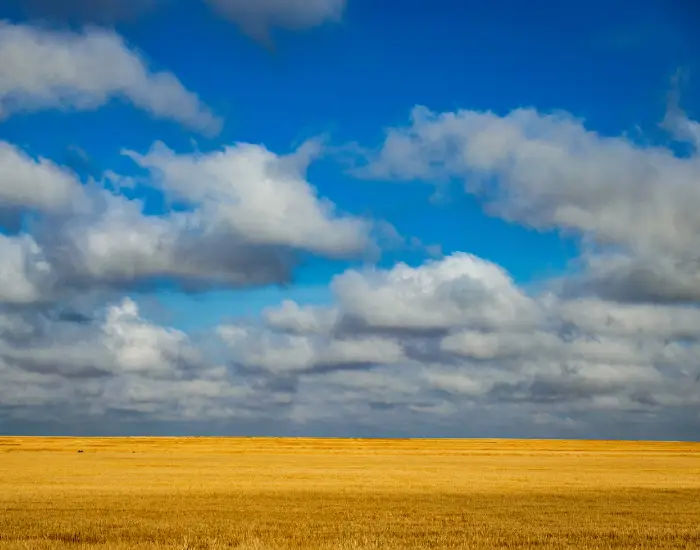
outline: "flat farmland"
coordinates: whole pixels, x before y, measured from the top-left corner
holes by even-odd
[[[378,548],[700,548],[700,443],[525,440],[407,440],[230,438],[26,438],[0,437],[0,549],[81,548],[197,549]]]

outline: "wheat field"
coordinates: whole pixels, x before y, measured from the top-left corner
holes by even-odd
[[[241,438],[0,438],[0,549],[97,548],[179,549],[396,548],[700,548],[700,443],[517,440],[379,440]]]

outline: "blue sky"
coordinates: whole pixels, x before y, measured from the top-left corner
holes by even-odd
[[[265,47],[239,32],[198,2],[182,2],[138,20],[117,23],[118,31],[159,68],[171,70],[226,119],[221,134],[209,140],[171,123],[158,121],[118,100],[98,110],[81,113],[46,111],[11,118],[3,123],[3,136],[33,152],[72,166],[83,175],[98,175],[107,168],[132,173],[135,167],[119,154],[122,148],[147,149],[156,138],[179,150],[209,149],[237,141],[260,143],[283,153],[306,139],[321,135],[339,147],[351,142],[379,145],[384,127],[403,122],[412,106],[421,104],[440,111],[466,107],[503,113],[520,106],[567,110],[604,135],[626,133],[637,139],[655,139],[672,76],[679,68],[692,73],[699,45],[684,8],[656,1],[638,4],[601,2],[577,6],[545,1],[526,7],[521,1],[492,4],[443,1],[433,4],[406,2],[400,11],[361,0],[348,5],[341,23],[297,33],[277,29],[272,45]],[[390,221],[403,236],[420,238],[425,244],[439,244],[445,252],[467,250],[505,266],[518,281],[526,282],[564,270],[575,253],[575,244],[554,234],[533,231],[486,216],[474,198],[449,194],[432,202],[433,190],[420,185],[391,186],[349,178],[342,160],[330,158],[312,167],[310,179],[322,195],[331,197],[341,210]],[[228,313],[278,302],[279,289],[194,296],[165,295],[164,301],[187,328],[215,324]],[[318,300],[327,296],[326,283],[348,265],[315,258],[295,273],[301,285],[318,285]],[[420,262],[423,258],[415,250],[387,251],[388,261]],[[690,78],[683,99],[690,111],[697,86]],[[10,8],[5,16],[21,21],[24,11]]]
[[[166,105],[166,115],[138,106],[143,90],[122,92],[119,84],[102,84],[104,97],[83,87],[94,71],[56,85],[51,67],[35,67],[41,93],[12,74],[0,75],[0,139],[26,154],[29,164],[41,157],[74,176],[85,189],[110,188],[120,199],[142,201],[143,224],[181,212],[211,216],[223,195],[201,206],[196,193],[221,193],[210,171],[194,172],[184,191],[162,174],[177,159],[207,157],[239,143],[259,144],[281,159],[312,139],[322,144],[301,178],[320,200],[333,204],[328,230],[342,218],[368,224],[369,245],[350,253],[338,251],[346,245],[316,244],[305,232],[302,245],[259,240],[253,221],[213,244],[203,240],[214,228],[185,237],[206,256],[196,275],[182,275],[177,268],[148,267],[143,278],[137,274],[146,260],[120,248],[89,251],[104,259],[116,258],[119,268],[71,259],[82,251],[75,235],[96,235],[111,207],[90,206],[84,222],[74,213],[56,215],[20,205],[23,227],[3,226],[7,239],[33,238],[51,268],[51,291],[34,300],[7,297],[13,316],[22,301],[21,317],[51,333],[46,350],[69,346],[75,330],[45,325],[56,311],[79,311],[90,319],[91,338],[105,330],[105,308],[118,308],[140,336],[125,339],[132,345],[149,333],[157,340],[180,334],[198,349],[197,365],[220,361],[234,378],[258,367],[266,373],[233,381],[251,392],[291,383],[293,412],[281,410],[272,390],[262,398],[298,432],[342,433],[324,400],[302,398],[303,387],[339,383],[340,374],[360,380],[357,370],[390,378],[395,360],[362,359],[351,369],[313,363],[336,377],[330,382],[274,369],[235,340],[212,343],[223,327],[272,331],[249,336],[251,343],[297,337],[260,326],[287,299],[303,308],[334,309],[365,327],[356,335],[342,332],[304,343],[326,358],[337,343],[406,329],[377,321],[347,305],[364,299],[334,281],[359,272],[369,289],[403,262],[417,272],[465,252],[508,273],[512,287],[545,309],[558,299],[557,324],[567,325],[563,310],[576,299],[609,300],[610,308],[654,308],[654,319],[685,319],[697,309],[695,268],[642,267],[667,294],[648,291],[638,275],[620,274],[612,258],[636,267],[661,251],[674,250],[664,265],[684,266],[695,257],[681,237],[696,230],[692,218],[672,243],[661,220],[658,230],[629,214],[628,233],[611,222],[604,194],[627,202],[659,200],[658,211],[681,220],[685,201],[659,198],[684,196],[670,180],[695,169],[696,146],[682,128],[692,128],[700,109],[698,10],[691,2],[507,2],[330,0],[318,3],[319,13],[301,3],[262,2],[259,14],[246,11],[237,0],[129,1],[125,12],[113,12],[108,0],[95,9],[80,0],[71,0],[58,10],[42,0],[10,2],[0,9],[7,37],[14,27],[30,33],[18,50],[47,36],[61,46],[92,33],[109,33],[150,72],[166,71],[199,100],[197,116],[206,111],[221,121],[220,131],[199,131],[177,114],[185,103]],[[408,380],[415,386],[424,374],[433,385],[410,402],[395,397],[388,417],[370,412],[377,396],[352,397],[369,409],[358,413],[357,432],[379,433],[382,424],[406,434],[418,410],[449,411],[420,419],[422,433],[462,433],[464,411],[479,402],[474,395],[443,387],[451,379],[455,388],[486,384],[478,377],[459,382],[455,357],[421,360],[411,355]],[[529,141],[498,165],[458,156],[476,139],[467,121],[460,129],[435,121],[429,131],[411,125],[410,114],[414,106],[425,106],[434,114],[492,112],[497,124],[555,148],[584,127],[592,136],[561,147],[584,167],[571,173],[547,156],[536,166],[517,164],[532,152]],[[595,405],[537,410],[539,374],[530,380],[529,421],[520,426],[520,412],[512,401],[483,426],[484,433],[595,434],[611,395],[585,395]],[[196,397],[174,398],[164,409],[130,404],[90,405],[66,418],[64,429],[80,431],[94,409],[119,424],[123,411],[175,426],[209,414]],[[249,252],[268,251],[290,269],[290,276],[254,277],[239,285],[212,258],[226,258],[226,239],[234,239]],[[677,433],[686,438],[700,422],[697,400],[671,399],[674,389],[656,399],[648,436],[658,437],[669,418],[682,414],[686,420]],[[58,403],[26,401],[8,407],[6,430],[44,416]],[[640,187],[616,181],[615,166],[635,168],[647,162],[660,178]],[[647,357],[622,362],[637,367],[633,379],[653,380],[666,349],[653,349]],[[620,427],[626,425],[647,389],[640,387],[634,397],[615,395]],[[222,398],[217,408],[267,426],[268,416]],[[124,149],[145,155],[157,141],[166,144],[173,157],[140,162],[123,154]],[[148,365],[137,366],[138,383],[115,376],[115,366],[94,367],[115,377],[115,384],[146,387]],[[390,135],[411,137],[401,160],[390,150]],[[168,354],[149,342],[147,350],[122,352],[163,361]],[[602,364],[593,350],[591,370],[617,376],[608,355]],[[113,189],[108,174],[137,179],[134,186]],[[537,114],[529,123],[509,118],[511,112],[524,107]],[[401,336],[400,348],[443,346]],[[499,198],[489,206],[488,195],[471,187],[483,179]],[[448,337],[466,328],[461,321],[440,327]],[[670,119],[669,94],[679,96],[678,117]],[[581,358],[568,347],[558,359],[562,363]],[[592,341],[605,342],[620,335],[588,334]],[[189,379],[196,366],[187,366],[174,379]],[[437,296],[448,283],[440,280],[428,291]],[[694,200],[693,180],[679,184]],[[425,162],[416,173],[406,169],[410,161]],[[29,278],[14,288],[42,287]],[[501,378],[488,391],[495,402]],[[614,342],[638,351],[642,343]],[[235,216],[246,218],[245,198]],[[15,181],[11,166],[0,177]],[[73,98],[89,95],[88,108]],[[164,101],[162,89],[147,101]],[[69,55],[80,56],[80,39]],[[478,299],[465,310],[486,306]],[[134,300],[136,314],[122,300]],[[656,159],[656,149],[672,159]],[[487,330],[478,322],[467,330]],[[79,390],[67,384],[66,395]]]

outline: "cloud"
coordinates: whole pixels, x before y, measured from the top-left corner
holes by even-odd
[[[324,334],[333,329],[338,319],[338,310],[315,306],[300,306],[292,300],[284,300],[280,306],[266,310],[264,314],[267,325],[283,332],[294,334]]]
[[[359,258],[372,249],[371,222],[336,212],[333,203],[318,196],[305,174],[313,146],[306,144],[290,155],[277,155],[261,146],[240,143],[211,153],[177,154],[159,143],[143,156],[130,151],[128,155],[149,172],[141,181],[165,194],[165,212],[146,214],[141,199],[122,196],[119,185],[113,192],[92,179],[83,185],[72,172],[45,159],[35,160],[10,144],[0,143],[0,210],[23,212],[36,209],[42,214],[29,219],[18,236],[2,242],[13,260],[1,274],[14,293],[0,293],[0,300],[40,301],[57,299],[82,289],[114,289],[139,287],[167,280],[192,291],[215,287],[235,287],[287,282],[300,255],[309,253],[332,258]],[[107,177],[111,185],[122,178],[112,172]],[[169,207],[176,201],[178,209]]]
[[[394,129],[368,171],[386,178],[463,178],[468,191],[481,195],[492,213],[536,228],[559,228],[582,236],[581,272],[552,282],[535,294],[520,286],[501,266],[464,252],[418,264],[348,269],[331,281],[332,301],[322,306],[285,301],[256,318],[224,324],[213,333],[190,335],[146,318],[124,290],[166,281],[194,289],[286,282],[300,257],[309,253],[331,258],[361,258],[372,245],[372,223],[339,211],[308,182],[307,167],[320,146],[313,141],[284,156],[259,145],[239,143],[208,152],[179,153],[158,142],[146,153],[125,151],[143,173],[135,179],[163,195],[163,211],[147,212],[141,200],[120,194],[130,179],[110,172],[108,189],[96,181],[81,182],[71,171],[48,160],[32,157],[9,143],[0,144],[0,208],[32,213],[17,232],[0,236],[0,419],[7,423],[59,417],[73,427],[88,419],[184,422],[188,420],[270,422],[309,431],[468,435],[623,435],[643,419],[646,437],[692,436],[700,429],[698,389],[700,382],[700,326],[695,259],[697,156],[678,156],[666,148],[641,147],[624,138],[607,138],[591,132],[569,115],[522,110],[503,116],[468,111],[438,115],[418,110],[410,128]]]
[[[136,303],[129,298],[125,298],[102,309],[96,317],[80,323],[67,322],[49,317],[44,309],[29,310],[25,313],[15,310],[6,312],[7,325],[0,328],[0,358],[14,366],[36,373],[64,376],[76,381],[123,375],[138,375],[152,379],[183,379],[203,365],[199,352],[192,346],[187,336],[179,331],[154,325],[141,317]],[[16,326],[23,328],[18,333]]]
[[[269,33],[271,28],[278,27],[294,30],[301,30],[317,26],[327,22],[336,22],[341,19],[345,6],[345,0],[260,0],[253,2],[245,0],[207,0],[215,10],[227,18],[233,21],[246,33],[257,39],[265,41],[269,40]]]
[[[668,95],[667,108],[665,116],[661,124],[662,128],[666,129],[675,139],[692,144],[696,152],[700,151],[700,123],[689,118],[680,106],[680,87],[684,74],[679,70],[674,76],[672,80],[672,89]]]
[[[151,72],[141,55],[128,47],[120,36],[112,31],[93,28],[80,32],[56,31],[25,25],[15,25],[0,21],[0,116],[8,116],[15,112],[51,108],[85,110],[95,109],[113,98],[125,99],[156,117],[174,120],[192,129],[211,135],[219,131],[221,123],[193,92],[188,91],[174,75],[168,72]]]
[[[566,324],[579,327],[584,333],[593,334],[599,330],[616,337],[686,341],[693,341],[700,338],[700,309],[696,307],[679,305],[629,304],[618,303],[612,304],[606,300],[598,298],[583,298],[563,301],[558,307],[559,315]]]
[[[141,202],[103,192],[96,194],[94,210],[88,216],[66,219],[49,247],[54,250],[71,250],[71,255],[56,260],[72,281],[95,281],[127,286],[166,277],[191,288],[214,286],[246,286],[287,281],[299,254],[305,252],[330,257],[347,258],[360,256],[371,246],[370,223],[356,217],[337,215],[331,202],[318,197],[315,190],[306,180],[306,146],[289,156],[279,156],[260,146],[240,143],[211,153],[177,154],[158,143],[145,155],[128,152],[129,156],[149,172],[149,183],[163,191],[167,200],[186,205],[187,209],[158,215],[144,215]]]
[[[357,336],[350,338],[330,338],[322,336],[281,334],[264,330],[255,330],[233,325],[229,326],[224,325],[218,328],[219,334],[235,353],[234,360],[249,369],[261,369],[268,372],[281,374],[293,372],[338,370],[380,364],[393,364],[399,362],[403,357],[402,349],[396,341],[387,338]]]
[[[256,246],[245,240],[245,236],[233,236],[210,225],[209,220],[198,212],[172,212],[159,215],[146,215],[141,200],[131,200],[105,191],[94,194],[92,210],[85,215],[44,221],[42,244],[63,277],[62,283],[64,287],[103,286],[119,288],[139,286],[154,281],[167,279],[193,290],[214,286],[233,287],[286,281],[289,277],[294,255],[288,250],[274,247]]]
[[[434,113],[422,107],[413,110],[410,126],[390,129],[380,150],[362,173],[376,177],[436,181],[454,177],[464,179],[466,190],[483,198],[486,210],[507,220],[540,229],[555,228],[581,236],[587,249],[586,259],[593,269],[588,285],[601,281],[601,289],[628,291],[639,287],[639,298],[656,300],[679,299],[699,300],[697,236],[700,230],[700,156],[680,157],[667,148],[639,146],[625,137],[605,137],[586,129],[582,123],[565,113],[542,114],[532,109],[517,109],[503,116],[491,112],[463,111]],[[683,138],[693,139],[694,123],[686,119],[681,129],[679,116],[671,115],[672,124]],[[608,258],[617,258],[607,268],[621,267],[615,274],[600,269],[600,263]],[[607,284],[615,278],[620,284]]]
[[[0,208],[9,209],[33,209],[52,212],[70,209],[77,209],[84,200],[82,186],[73,173],[44,158],[34,159],[13,145],[7,142],[0,141]]]
[[[400,433],[578,435],[621,433],[644,417],[645,437],[668,436],[667,425],[675,422],[674,435],[688,437],[696,433],[698,401],[700,334],[698,308],[686,305],[623,304],[598,298],[570,298],[549,293],[528,296],[497,266],[473,256],[458,254],[410,268],[399,268],[350,270],[337,278],[361,278],[349,303],[342,286],[334,285],[334,301],[326,306],[310,306],[288,301],[266,311],[262,318],[221,325],[214,334],[193,336],[145,319],[133,299],[117,298],[75,321],[56,313],[54,304],[30,308],[0,307],[0,390],[3,419],[41,419],[59,409],[68,424],[74,419],[107,418],[117,426],[124,414],[141,422],[203,420],[266,422],[273,418],[279,431],[293,425],[305,432],[324,426],[333,433]],[[437,321],[428,304],[439,310],[454,288],[473,287],[475,273],[492,282],[464,295]],[[379,320],[367,306],[380,289],[404,315]],[[64,300],[56,306],[70,311],[72,302]],[[415,281],[423,281],[424,293],[414,289]],[[500,309],[510,301],[518,307]],[[410,312],[409,323],[400,321]]]
[[[347,316],[365,326],[381,329],[414,330],[428,330],[443,329],[462,324],[471,324],[484,327],[501,326],[522,322],[532,313],[530,300],[518,289],[505,271],[498,266],[469,254],[457,253],[439,261],[430,261],[418,268],[413,268],[401,263],[388,270],[378,270],[367,272],[349,271],[335,278],[332,287]]]
[[[105,345],[114,358],[115,366],[122,372],[147,374],[152,377],[178,378],[189,365],[197,365],[200,361],[198,352],[189,343],[186,334],[176,330],[160,327],[144,321],[140,316],[137,304],[128,298],[119,303],[108,308],[105,321],[101,328],[104,335]]]
[[[40,301],[43,297],[43,288],[52,278],[51,267],[44,257],[41,250],[32,237],[25,235],[13,237],[0,234],[0,256],[2,260],[0,267],[0,302],[20,304]]]
[[[285,157],[276,155],[262,146],[240,143],[208,154],[177,155],[162,144],[156,144],[146,156],[127,151],[130,157],[141,166],[150,170],[153,182],[162,188],[168,197],[196,205],[211,226],[258,245],[278,245],[342,257],[353,256],[368,246],[368,225],[357,218],[336,215],[332,203],[318,199],[315,190],[304,178],[309,159],[308,145],[304,145],[291,155]]]
[[[21,312],[6,312],[0,327],[0,394],[4,407],[31,415],[59,406],[67,417],[78,418],[128,412],[146,415],[150,418],[208,418],[232,414],[236,399],[244,400],[250,391],[235,383],[226,369],[206,361],[187,335],[179,331],[152,323],[142,318],[135,302],[126,298],[104,308],[99,316],[87,323],[69,323],[52,319],[40,310]]]
[[[469,190],[483,195],[488,209],[507,219],[539,228],[558,227],[587,234],[601,243],[623,244],[638,250],[670,248],[680,252],[687,250],[700,226],[700,220],[694,207],[700,200],[700,191],[693,183],[700,174],[700,162],[695,158],[678,158],[668,149],[637,146],[624,138],[607,138],[586,130],[580,122],[564,114],[544,115],[529,109],[519,109],[502,117],[489,112],[461,111],[454,113],[435,114],[417,107],[413,113],[411,126],[390,131],[377,159],[369,168],[373,174],[399,178],[466,177]],[[672,223],[681,218],[684,223]]]
[[[698,302],[700,298],[700,256],[692,257],[693,251],[688,249],[687,254],[677,255],[660,252],[655,254],[603,253],[584,253],[581,259],[583,274],[572,276],[560,281],[564,290],[573,294],[587,293],[630,302],[643,301],[653,301],[686,303]]]

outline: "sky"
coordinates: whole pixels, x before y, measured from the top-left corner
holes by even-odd
[[[697,440],[700,429],[700,189],[700,9],[691,1],[588,2],[305,0],[7,0],[0,8],[0,433],[84,435],[286,435],[397,437],[564,437]]]

